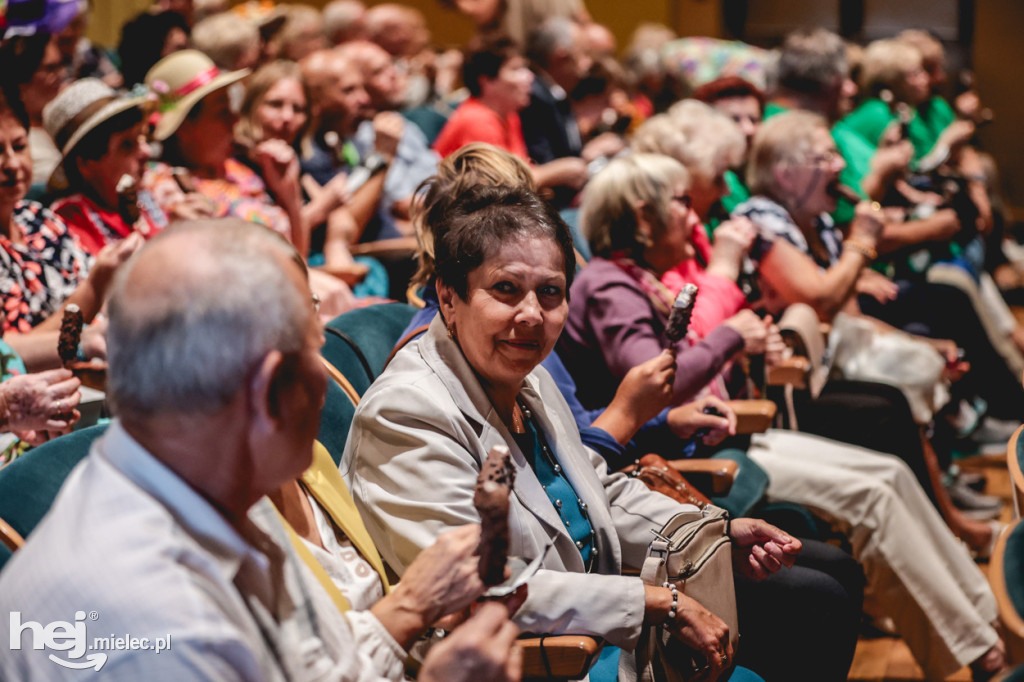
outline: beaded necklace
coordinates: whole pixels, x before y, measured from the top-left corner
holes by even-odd
[[[587,573],[592,572],[598,553],[596,534],[589,516],[587,503],[579,497],[554,455],[541,428],[534,422],[532,413],[525,404],[518,400],[516,406],[518,414],[513,414],[513,430],[524,434],[528,433],[527,428],[535,435],[543,461],[560,481],[566,487],[573,493],[579,514],[590,529],[589,535],[584,539],[576,539],[575,544],[585,561],[585,569]],[[553,498],[552,503],[571,537],[573,538],[571,522],[567,515],[567,505],[560,498]],[[554,496],[548,492],[548,487],[542,480],[542,486],[550,499]],[[535,473],[541,478],[541,472],[536,471],[540,462],[535,462]],[[518,431],[517,427],[521,427],[523,431]]]

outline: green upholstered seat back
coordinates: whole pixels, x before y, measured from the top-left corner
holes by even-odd
[[[328,338],[333,337],[350,345],[362,359],[364,368],[370,376],[371,381],[381,373],[392,350],[411,320],[416,311],[415,307],[402,303],[389,303],[370,306],[350,311],[329,322],[325,331]],[[355,385],[354,378],[348,375],[347,367],[340,366],[325,354],[327,358]],[[362,390],[356,385],[357,390],[362,394]]]
[[[0,471],[0,516],[26,539],[50,508],[57,494],[71,470],[87,455],[94,440],[107,429],[105,424],[90,427],[62,436],[31,450]],[[0,558],[0,568],[11,556],[5,552]]]
[[[335,381],[329,379],[326,398],[321,414],[320,428],[317,438],[330,454],[335,463],[339,465],[355,411],[355,406],[347,394],[339,386]]]
[[[1024,619],[1024,523],[1017,523],[1011,529],[1006,539],[1006,547],[1003,564],[1007,592],[1018,614]]]

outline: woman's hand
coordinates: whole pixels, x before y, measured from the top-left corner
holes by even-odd
[[[743,337],[744,343],[744,350],[749,356],[765,353],[768,329],[764,321],[760,318],[751,309],[743,309],[722,323],[733,329]]]
[[[715,679],[719,673],[728,668],[734,655],[730,638],[729,627],[724,621],[695,600],[679,591],[677,613],[674,621],[665,625],[672,636],[685,644],[706,660],[710,668],[707,674],[708,678]]]
[[[55,369],[36,373],[14,376],[0,383],[0,422],[6,431],[28,432],[33,431],[65,431],[77,420],[75,409],[81,400],[80,382],[68,369]]]
[[[789,350],[781,334],[780,328],[774,322],[772,316],[768,315],[764,321],[766,329],[765,353],[764,351],[766,365],[770,367],[776,365],[787,356]]]
[[[484,680],[499,682],[516,682],[522,678],[522,650],[514,644],[520,630],[508,618],[507,611],[501,604],[487,603],[479,608],[474,615],[430,650],[417,678],[423,682],[480,682]]]
[[[717,275],[734,282],[738,279],[744,258],[747,254],[757,235],[757,229],[748,218],[736,218],[721,223],[714,233],[714,244],[707,269],[708,273]]]
[[[471,524],[446,532],[438,537],[437,541],[418,555],[404,574],[395,592],[408,591],[411,598],[419,601],[420,610],[425,614],[425,622],[431,623],[445,615],[461,610],[482,594],[485,588],[478,571],[479,557],[476,552],[480,539],[480,525]]]
[[[479,557],[475,554],[480,538],[480,525],[470,524],[441,534],[435,543],[421,552],[409,567],[394,590],[370,609],[389,632],[403,647],[408,648],[424,630],[443,616],[462,610],[483,593],[485,587],[478,573]]]
[[[870,171],[877,173],[882,177],[889,180],[898,175],[902,175],[907,169],[913,157],[914,151],[913,145],[907,140],[902,139],[892,144],[880,147],[870,159]]]
[[[617,404],[621,401],[634,415],[637,422],[642,425],[654,417],[671,403],[676,369],[675,353],[671,350],[665,350],[653,358],[632,368],[622,380],[611,404]]]
[[[857,204],[854,217],[849,229],[849,239],[856,239],[866,247],[875,248],[882,232],[884,216],[882,212],[875,203],[863,201]]]
[[[676,365],[674,351],[666,350],[650,360],[634,367],[623,378],[610,404],[594,421],[592,425],[605,431],[621,444],[626,444],[642,426],[672,403]]]
[[[879,303],[885,304],[896,299],[899,292],[899,287],[891,280],[875,270],[866,269],[861,271],[855,289],[856,293],[869,295],[876,299]]]
[[[954,151],[959,147],[968,143],[975,133],[976,127],[973,122],[965,120],[956,120],[944,129],[940,135],[935,147],[944,146]]]
[[[81,343],[82,349],[87,360],[92,360],[96,359],[105,360],[107,347],[105,337],[107,330],[108,324],[106,316],[101,313],[96,315],[91,323],[85,326],[82,333]]]
[[[708,396],[672,409],[668,415],[668,424],[675,435],[684,440],[691,439],[700,429],[705,429],[707,433],[701,437],[706,445],[717,445],[727,437],[736,434],[736,415],[726,402],[714,396]],[[707,414],[703,411],[709,407],[717,410],[721,415]]]
[[[299,161],[297,155],[292,147],[282,140],[278,139],[269,139],[259,143],[254,150],[254,156],[262,171],[263,177],[269,190],[279,202],[296,201],[301,203],[301,194],[299,180]]]
[[[733,559],[734,569],[752,579],[761,580],[784,567],[791,567],[802,548],[802,542],[760,519],[740,518],[730,522],[730,536],[733,541]]]
[[[102,301],[102,293],[118,267],[140,248],[145,241],[141,233],[134,232],[121,241],[104,246],[97,255],[89,275],[89,280],[94,286],[100,296],[98,300]]]

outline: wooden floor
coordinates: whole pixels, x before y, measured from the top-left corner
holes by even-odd
[[[925,680],[922,670],[916,663],[904,641],[894,637],[863,638],[859,640],[848,680],[869,682]],[[990,457],[974,457],[960,462],[961,469],[984,472],[988,480],[986,493],[1002,497],[1006,503],[1003,510],[1001,520],[1007,522],[1012,521],[1013,513],[1009,475],[1005,467],[1005,455]],[[946,679],[958,682],[970,682],[971,676],[967,667]],[[987,564],[978,564],[987,576]]]

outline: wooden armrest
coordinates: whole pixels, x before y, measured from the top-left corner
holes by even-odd
[[[412,257],[417,248],[417,239],[413,236],[400,237],[356,244],[350,247],[351,255],[364,255],[389,260]]]
[[[574,635],[561,635],[556,636],[520,638],[516,643],[523,649],[523,680],[576,680],[585,676],[599,649],[597,641],[593,637]]]
[[[13,552],[17,550],[24,545],[25,541],[22,535],[5,521],[4,519],[0,518],[0,541],[9,549]]]
[[[686,459],[684,460],[671,460],[667,463],[682,475],[695,487],[706,494],[710,491],[710,496],[722,496],[727,494],[730,490],[738,470],[738,463],[732,460],[718,459]]]
[[[762,433],[770,427],[778,408],[771,400],[733,400],[728,402],[732,410],[736,413],[737,421],[737,434],[745,434]]]
[[[785,359],[767,369],[767,386],[780,386],[793,385],[796,389],[806,390],[808,386],[807,378],[811,368],[810,362],[806,357],[795,356]]]

